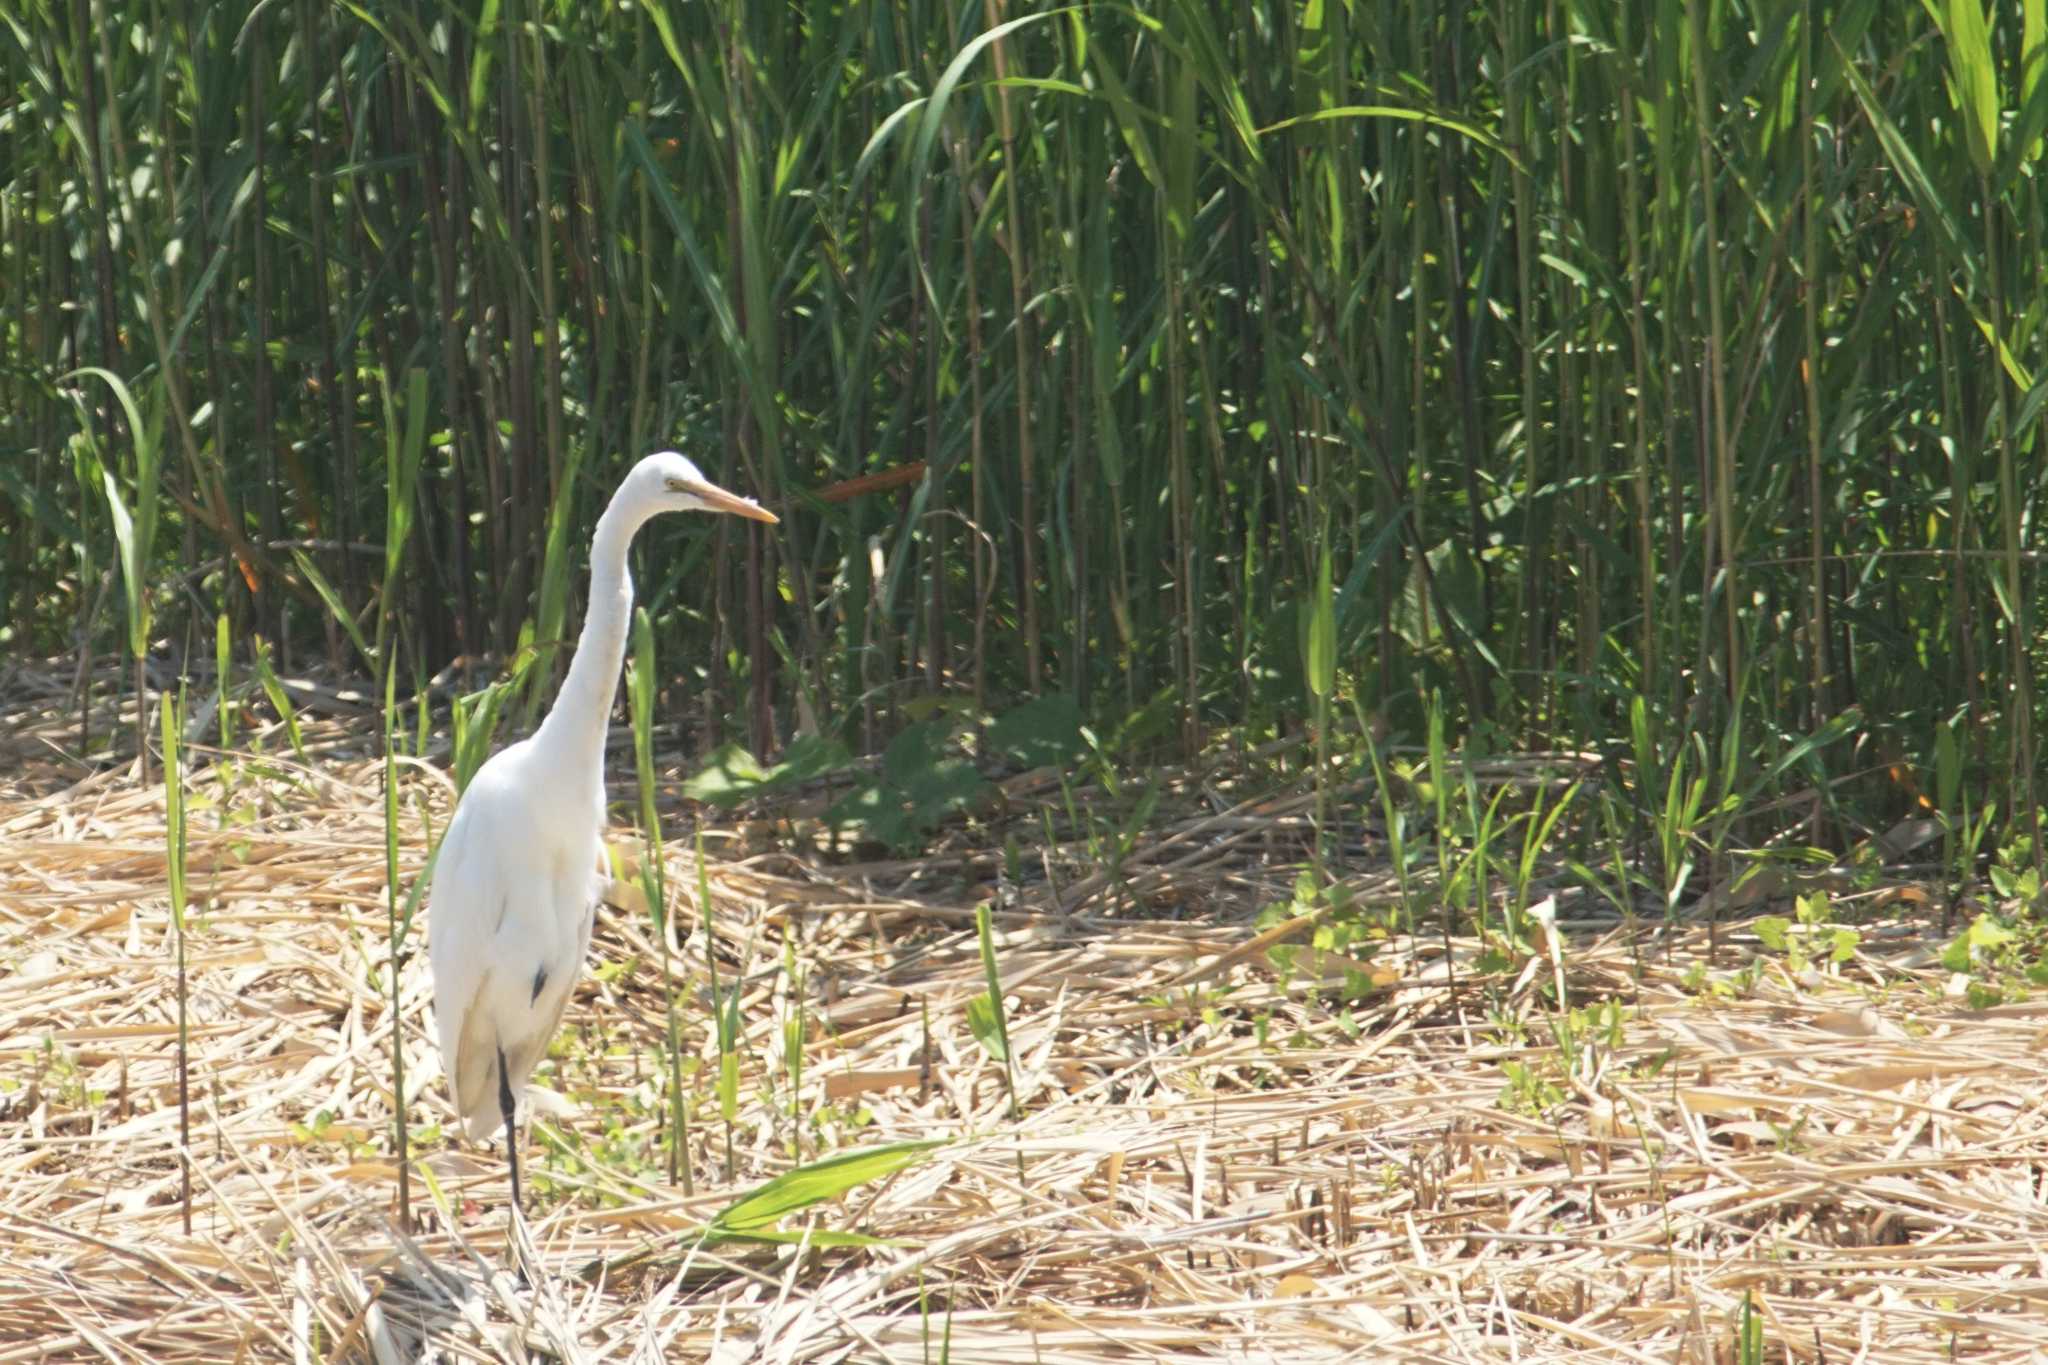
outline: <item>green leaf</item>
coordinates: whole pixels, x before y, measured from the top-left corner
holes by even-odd
[[[221,749],[232,750],[234,738],[231,691],[231,644],[229,619],[223,611],[216,616],[215,647],[217,697],[217,720]]]
[[[1966,932],[1971,948],[1988,951],[2005,945],[2015,940],[2015,933],[1996,920],[1990,913],[1979,913]]]
[[[1514,162],[1513,153],[1494,136],[1476,125],[1429,111],[1402,106],[1380,105],[1350,105],[1322,109],[1285,119],[1255,130],[1260,137],[1315,123],[1343,119],[1387,119],[1417,122],[1458,134]]]
[[[409,889],[399,922],[397,937],[401,943],[407,938],[418,907],[431,885],[440,850],[440,839],[435,839],[433,849],[425,864]]]
[[[187,901],[185,856],[186,852],[186,821],[180,755],[181,724],[184,707],[183,685],[175,702],[167,694],[161,698],[159,706],[161,724],[162,760],[166,813],[166,832],[169,893],[173,923],[179,934],[184,932]]]
[[[960,49],[933,85],[928,102],[918,118],[910,164],[912,187],[922,186],[924,168],[929,165],[931,152],[943,124],[947,105],[968,68],[985,49],[1020,28],[1070,11],[1065,9],[1052,9],[1024,15],[996,25],[982,32]],[[913,212],[916,201],[914,187],[911,205]]]
[[[128,385],[108,369],[88,365],[65,374],[63,380],[87,374],[106,382],[127,416],[134,455],[134,503],[133,510],[122,496],[111,465],[101,461],[100,474],[120,555],[131,654],[139,659],[147,650],[151,616],[147,581],[149,561],[155,543],[163,404],[158,398],[145,416]],[[80,437],[96,450],[88,419],[80,427]],[[83,398],[77,400],[84,418]]]
[[[1315,595],[1308,605],[1308,626],[1304,652],[1304,665],[1309,687],[1316,697],[1326,700],[1333,693],[1335,678],[1335,621],[1331,558],[1327,547],[1321,554]]]
[[[2022,26],[2020,107],[2024,111],[2023,124],[2030,121],[2026,116],[2043,107],[2036,102],[2042,86],[2042,76],[2048,69],[2048,0],[2024,0]],[[2040,156],[2040,139],[2037,132],[2023,125],[2018,152],[2031,162]]]
[[[682,786],[683,794],[691,799],[721,805],[737,804],[770,780],[771,770],[765,767],[741,744],[731,741],[712,752],[701,769]]]
[[[717,1089],[721,1117],[729,1126],[737,1117],[738,1055],[733,1050],[722,1050],[720,1056]]]
[[[1052,693],[1034,699],[1001,715],[985,732],[986,746],[1026,768],[1069,764],[1087,751],[1081,732],[1084,719],[1076,700],[1067,693]]]
[[[304,549],[295,546],[292,551],[295,563],[319,596],[335,620],[339,623],[373,672],[378,671],[378,655],[365,638],[353,615],[344,604],[339,593],[324,575]]]
[[[572,576],[569,548],[574,505],[574,481],[566,478],[560,482],[551,504],[543,546],[541,575],[536,611],[532,623],[534,643],[545,649],[571,647],[564,630]],[[527,707],[529,721],[541,702],[540,689],[536,688],[529,698]]]
[[[999,1008],[986,993],[978,993],[967,1000],[966,1007],[966,1019],[972,1035],[988,1054],[998,1061],[1008,1061],[1008,1052]]]
[[[851,190],[858,189],[881,149],[899,128],[914,119],[927,102],[925,97],[920,96],[905,102],[883,119],[870,136],[858,157],[851,178]]]
[[[720,1211],[705,1228],[708,1240],[728,1238],[769,1236],[784,1217],[838,1196],[862,1184],[892,1175],[923,1160],[929,1152],[948,1144],[951,1139],[926,1139],[842,1152],[784,1173],[762,1184]]]
[[[1948,0],[1945,33],[1958,102],[1968,131],[1970,155],[1980,175],[1989,175],[1995,163],[2000,101],[1990,43],[1989,30],[1981,0]]]
[[[911,805],[911,816],[920,826],[929,827],[951,813],[968,808],[991,786],[972,764],[962,759],[948,758],[912,775],[903,787]]]
[[[1937,227],[1936,239],[1973,288],[1981,268],[1978,253],[1969,247],[1955,211],[1934,187],[1911,143],[1899,129],[1849,56],[1836,44],[1842,75],[1849,83],[1896,172],[1908,187],[1919,207]]]
[[[691,69],[674,32],[673,21],[668,12],[667,0],[654,0],[640,9],[653,24],[663,48],[679,71],[687,76]]]
[[[1007,1064],[1011,1056],[1007,1035],[1007,1023],[1002,1001],[1002,990],[993,935],[991,910],[988,902],[984,901],[976,906],[977,939],[984,970],[986,989],[984,994],[978,997],[986,1014],[985,1024],[992,1031],[994,1045],[983,1042],[993,1056]],[[975,1012],[970,1001],[970,1029],[974,1026]],[[1014,1091],[1012,1101],[1014,1112]]]
[[[1158,189],[1164,189],[1164,175],[1144,123],[1146,115],[1132,98],[1116,67],[1108,43],[1089,44],[1088,53],[1093,59],[1093,70],[1104,91],[1121,134],[1138,170],[1151,185]],[[1076,13],[1071,21],[1073,29],[1080,30],[1085,26],[1081,15]]]
[[[469,86],[469,126],[474,132],[479,111],[487,108],[487,80],[498,37],[500,0],[485,0],[475,24]],[[660,0],[647,7],[652,15],[664,9]],[[656,21],[658,26],[666,22],[664,16]]]
[[[655,154],[639,121],[627,120],[622,127],[626,149],[642,170],[641,178],[675,234],[703,300],[710,311],[727,356],[750,391],[754,383],[751,353],[740,331],[725,282],[713,266]]]
[[[650,809],[654,776],[652,757],[652,743],[655,661],[651,622],[644,606],[635,610],[632,626],[632,652],[627,668],[629,704],[632,722],[636,770],[643,793],[643,811]]]
[[[130,648],[138,656],[146,651],[149,620],[138,540],[130,512],[122,496],[112,470],[103,466],[101,472],[111,520],[122,567],[128,614]]]
[[[383,394],[386,432],[387,488],[387,521],[385,537],[385,585],[380,597],[380,614],[386,612],[400,570],[415,517],[414,498],[419,473],[424,460],[427,407],[427,374],[416,366],[408,371],[406,382],[406,407],[402,431],[392,405],[388,384]],[[380,638],[384,623],[380,620]]]
[[[506,697],[517,689],[532,663],[533,655],[525,652],[516,659],[510,673],[478,691],[455,699],[452,720],[455,772],[458,791],[463,791],[490,754]]]
[[[1764,1358],[1764,1341],[1763,1320],[1754,1303],[1753,1291],[1745,1288],[1736,1345],[1736,1359],[1744,1365],[1760,1365]]]
[[[870,838],[899,850],[915,844],[917,832],[906,812],[898,789],[879,782],[869,781],[830,807],[822,818],[831,826],[853,825],[861,829]]]
[[[140,433],[147,429],[129,386],[117,375],[105,368],[94,366],[84,366],[60,376],[63,381],[81,375],[89,375],[99,378],[108,385],[127,416],[131,433]]]
[[[783,787],[790,787],[849,768],[854,761],[844,745],[833,739],[817,736],[800,736],[787,747],[782,762],[764,767],[745,747],[735,742],[719,747],[683,786],[683,794],[690,799],[726,808]]]
[[[921,775],[936,767],[945,757],[945,746],[953,728],[949,721],[941,719],[908,726],[896,736],[884,753],[882,766],[884,778],[899,787],[906,788]]]
[[[1957,295],[1967,309],[1980,332],[1998,356],[2001,364],[2016,387],[2023,392],[2032,391],[2035,382],[2031,373],[2003,338],[1996,334],[1989,318],[1980,312],[1969,299],[1958,290]]]
[[[400,938],[396,928],[399,846],[399,806],[396,773],[397,738],[395,692],[397,667],[388,665],[384,670],[383,729],[383,753],[382,757],[387,888],[387,907],[392,913],[392,947],[395,954]]]
[[[303,762],[306,758],[301,732],[294,709],[270,663],[268,642],[258,635],[252,638],[252,651],[259,684],[286,728],[289,743],[295,755]]]
[[[1961,750],[1954,722],[1941,722],[1936,724],[1936,776],[1937,810],[1944,815],[1954,814],[1960,789],[1962,770]]]
[[[1969,972],[1973,965],[1973,958],[1967,933],[1957,935],[1943,951],[1941,961],[1944,970],[1953,973]]]
[[[1791,922],[1783,916],[1766,916],[1755,921],[1755,931],[1764,945],[1774,951],[1782,952],[1786,950]]]
[[[628,688],[641,832],[645,854],[642,867],[642,879],[655,929],[665,943],[667,903],[659,815],[656,803],[656,779],[652,749],[655,659],[650,619],[644,607],[635,609],[632,633],[632,653],[628,668]]]
[[[901,849],[914,843],[920,833],[947,815],[972,804],[989,785],[974,766],[946,751],[953,729],[952,720],[943,718],[906,727],[884,753],[881,780],[869,783],[836,803],[826,814],[828,824],[859,824],[872,837]]]

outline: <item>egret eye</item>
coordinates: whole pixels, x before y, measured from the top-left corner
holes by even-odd
[[[690,486],[683,480],[673,477],[666,477],[665,482],[667,489],[672,492],[691,492]]]

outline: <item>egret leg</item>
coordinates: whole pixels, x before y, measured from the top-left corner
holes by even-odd
[[[515,1104],[505,1056],[501,1046],[497,1051],[499,1077],[499,1101],[504,1122],[506,1147],[510,1176],[512,1208],[516,1213],[522,1205],[520,1177],[514,1117]]]

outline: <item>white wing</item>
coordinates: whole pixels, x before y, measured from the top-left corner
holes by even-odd
[[[586,954],[597,894],[596,861],[601,844],[597,825],[579,803],[566,803],[523,770],[523,744],[497,754],[473,779],[443,840],[429,897],[429,950],[441,1055],[454,1103],[472,1140],[488,1139],[502,1125],[499,1064],[501,1054],[515,1101],[554,1032]]]

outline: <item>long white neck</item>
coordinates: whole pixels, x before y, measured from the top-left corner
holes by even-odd
[[[627,507],[625,497],[616,494],[597,524],[591,551],[591,583],[588,607],[580,638],[556,700],[534,736],[533,746],[551,755],[553,770],[567,774],[596,774],[601,787],[604,745],[624,656],[627,625],[632,612],[633,588],[627,565],[627,551],[633,536],[649,515]]]

